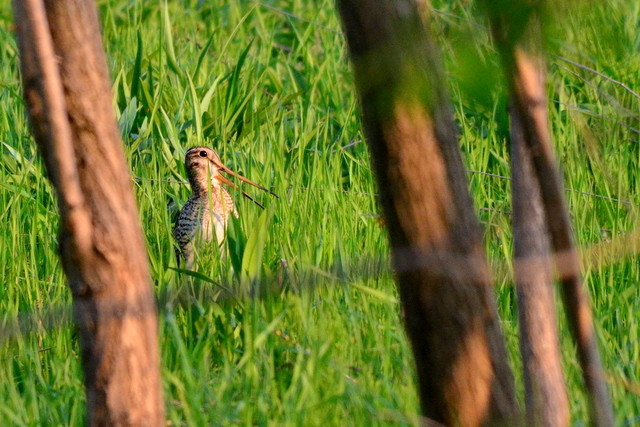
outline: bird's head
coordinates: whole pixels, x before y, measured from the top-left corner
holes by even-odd
[[[193,191],[203,192],[207,192],[209,188],[218,188],[222,183],[234,188],[238,187],[222,173],[234,176],[238,179],[273,195],[279,197],[265,188],[250,180],[228,169],[221,161],[217,153],[212,148],[201,146],[197,146],[189,149],[186,153],[185,160],[185,164],[190,183]],[[262,206],[244,192],[241,193],[259,205]]]

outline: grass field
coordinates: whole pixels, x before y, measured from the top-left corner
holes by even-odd
[[[168,419],[172,425],[354,425],[418,425],[418,403],[410,349],[400,323],[394,284],[389,270],[385,230],[382,225],[342,35],[332,1],[273,0],[264,2],[178,1],[171,2],[99,0],[115,95],[114,99],[148,245],[152,273],[159,300],[162,371]],[[618,426],[640,425],[640,265],[631,245],[624,240],[638,226],[640,133],[640,97],[631,90],[640,91],[640,3],[612,0],[572,11],[558,10],[549,31],[549,94],[550,117],[578,241],[585,252],[585,280],[591,295],[603,362],[609,375]],[[77,338],[70,320],[70,297],[57,255],[58,208],[24,116],[9,1],[0,2],[0,275],[0,380],[0,425],[83,425],[85,405]],[[466,1],[434,1],[433,28],[442,43],[475,206],[485,228],[487,254],[495,267],[497,300],[520,393],[522,389],[510,258],[511,250],[509,176],[504,92],[497,60],[480,17]],[[229,263],[242,273],[234,277],[212,254],[200,253],[200,272],[211,280],[188,288],[176,271],[171,233],[172,217],[189,195],[182,162],[185,149],[194,145],[208,145],[216,149],[227,166],[280,194],[279,200],[249,189],[266,207],[265,211],[235,194],[241,219],[232,225]],[[560,333],[574,426],[586,425],[587,406],[572,343],[562,314]],[[243,297],[231,298],[223,287],[245,287],[256,281],[261,284]]]

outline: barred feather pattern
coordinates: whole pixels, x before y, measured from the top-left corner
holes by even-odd
[[[229,193],[223,187],[219,186],[208,194],[192,194],[182,209],[177,219],[173,234],[178,244],[180,254],[184,258],[189,269],[193,266],[194,244],[212,241],[215,233],[218,244],[222,244],[224,237],[230,211],[237,218],[238,214],[235,205]]]
[[[239,217],[233,200],[227,190],[215,179],[211,176],[212,172],[205,163],[197,164],[198,158],[190,163],[190,152],[206,151],[219,160],[215,151],[205,147],[194,147],[188,151],[186,160],[189,179],[192,189],[192,193],[180,212],[173,230],[173,236],[178,244],[177,255],[185,260],[186,268],[192,269],[194,262],[194,245],[199,246],[203,243],[213,241],[214,232],[219,245],[224,241],[229,214]]]

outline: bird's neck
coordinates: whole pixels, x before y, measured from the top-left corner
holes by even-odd
[[[209,180],[209,183],[206,178],[198,177],[190,177],[190,182],[193,196],[198,198],[205,197],[209,196],[210,193],[213,198],[220,197],[220,192],[221,184],[217,180],[213,179]]]

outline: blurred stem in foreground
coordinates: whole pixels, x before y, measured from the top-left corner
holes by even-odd
[[[514,264],[520,335],[520,346],[523,363],[527,425],[536,426],[560,427],[568,425],[570,416],[565,382],[562,370],[553,293],[553,273],[549,234],[546,227],[544,208],[532,164],[530,151],[524,140],[520,116],[518,110],[511,105],[510,111],[511,123],[510,154],[511,162],[513,216],[512,220],[514,237]]]
[[[515,167],[513,192],[514,204],[514,233],[516,240],[516,272],[519,298],[532,291],[527,297],[531,303],[544,304],[543,311],[552,315],[553,309],[547,306],[551,301],[548,290],[532,289],[535,272],[548,268],[545,261],[536,266],[530,260],[546,258],[544,247],[548,238],[553,249],[555,266],[560,276],[567,315],[577,346],[585,383],[591,404],[592,422],[597,426],[613,426],[613,413],[597,348],[591,312],[583,286],[578,254],[574,242],[560,174],[554,158],[548,120],[543,52],[544,1],[505,1],[491,2],[484,0],[484,7],[489,17],[491,30],[501,58],[513,105],[511,114],[513,131],[512,154],[518,161],[519,166],[532,167],[532,173]],[[533,425],[568,425],[568,414],[563,378],[558,370],[557,340],[552,318],[542,319],[540,313],[532,314],[533,306],[525,307],[521,301],[519,306],[523,339],[533,339],[528,350],[523,346],[527,399],[528,422]],[[537,231],[522,223],[537,215],[531,212],[523,214],[524,209],[539,209],[545,226]],[[524,250],[523,245],[534,240],[532,233],[538,233],[539,251]],[[527,321],[535,322],[534,316],[544,323],[536,325]],[[529,198],[530,205],[521,202],[521,198]],[[530,192],[530,186],[538,187],[534,192]],[[546,288],[545,282],[536,285]]]
[[[416,361],[422,409],[425,416],[436,422],[451,425],[513,425],[518,413],[504,342],[496,312],[489,271],[483,250],[480,230],[472,205],[457,139],[457,133],[438,53],[414,1],[337,0],[346,35],[362,109],[364,125],[392,247],[392,254],[406,326]]]
[[[157,426],[163,425],[164,413],[160,379],[156,313],[142,232],[140,226],[131,183],[112,106],[112,96],[95,3],[89,0],[15,0],[14,6],[25,102],[34,136],[44,158],[49,176],[56,190],[61,218],[60,237],[60,256],[73,295],[74,311],[79,331],[86,388],[88,425]]]

